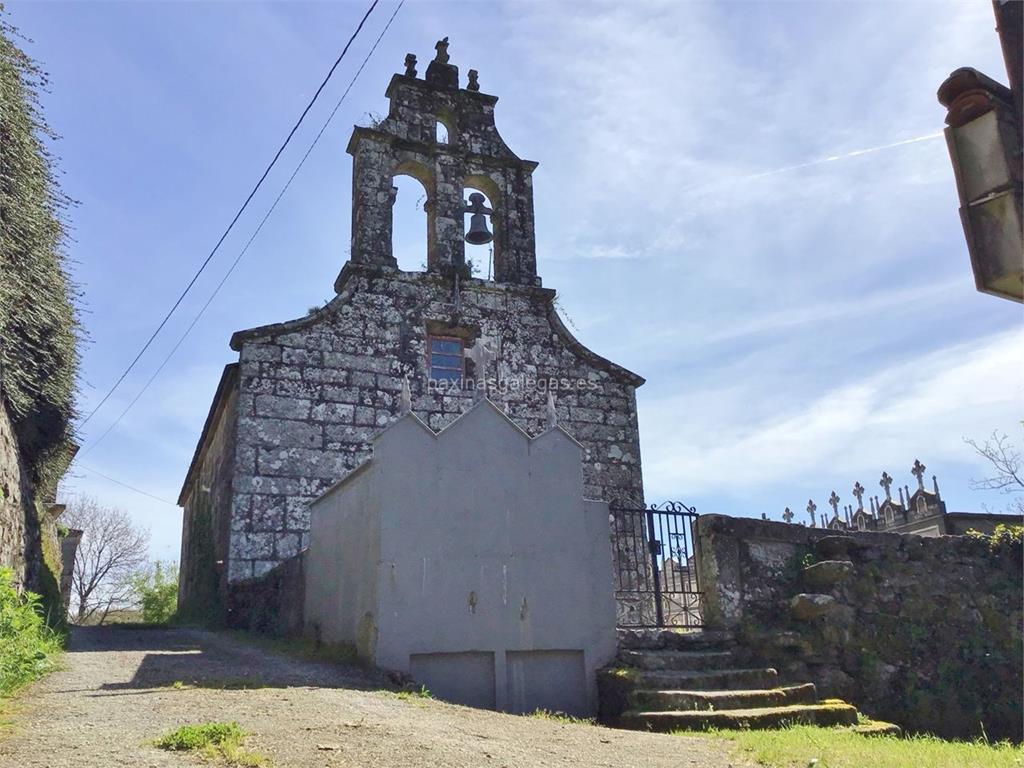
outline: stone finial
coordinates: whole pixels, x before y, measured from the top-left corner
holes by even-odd
[[[916,477],[919,486],[919,490],[924,490],[924,484],[923,479],[926,468],[919,460],[915,459],[911,472]]]
[[[893,478],[889,476],[887,472],[883,471],[879,485],[884,488],[887,502],[892,500],[891,493],[891,486],[893,482]]]
[[[409,381],[409,377],[407,374],[403,377],[402,384],[402,388],[400,396],[400,405],[399,412],[401,416],[410,413],[412,406],[410,385]]]
[[[817,505],[812,501],[814,500],[809,500],[806,509],[810,517],[811,521],[811,527],[815,527],[816,521],[815,513],[817,509]]]
[[[852,490],[853,495],[856,497],[858,504],[858,510],[864,510],[863,501],[863,497],[865,490],[858,480]]]
[[[552,429],[556,427],[558,423],[557,414],[555,406],[555,398],[552,391],[548,389],[547,396],[546,419],[546,425],[548,429]]]
[[[937,482],[937,478],[934,474],[932,478],[933,482],[934,494],[938,499],[940,495],[939,492],[939,488]]]
[[[415,78],[417,74],[416,66],[417,62],[417,56],[411,53],[406,53],[404,64],[405,68],[405,76]]]
[[[787,524],[791,523],[794,516],[793,512],[791,511],[789,507],[786,507],[782,515],[783,519]]]
[[[447,36],[436,43],[435,46],[436,53],[434,61],[443,64],[447,64],[449,61],[448,47],[450,43]]]
[[[459,89],[458,68],[454,65],[449,63],[448,46],[448,38],[446,37],[435,45],[437,53],[434,59],[429,63],[425,75],[425,79],[428,84],[447,89],[454,90]]]
[[[838,516],[838,507],[840,499],[834,489],[828,501],[830,505],[833,509],[835,516]]]
[[[479,91],[480,89],[478,78],[479,72],[474,69],[470,69],[467,74],[468,78],[467,90],[472,91]]]
[[[903,490],[902,488],[898,488],[899,495],[900,499],[900,504],[901,506],[905,506]]]

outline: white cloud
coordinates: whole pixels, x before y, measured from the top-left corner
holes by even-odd
[[[750,418],[742,400],[762,386],[786,386],[784,381],[754,378],[747,387],[732,392],[698,391],[643,402],[641,417],[647,485],[657,489],[684,488],[691,494],[709,494],[783,484],[806,485],[808,476],[827,475],[840,465],[846,474],[876,473],[885,467],[902,466],[913,455],[938,465],[967,464],[982,466],[962,441],[963,436],[983,437],[995,429],[1011,430],[1024,413],[1020,373],[1020,350],[1024,348],[1024,331],[1014,330],[913,358],[839,386],[808,402],[796,402],[777,415]]]

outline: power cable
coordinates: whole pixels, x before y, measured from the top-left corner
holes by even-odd
[[[110,426],[94,441],[83,450],[83,454],[96,447],[118,424],[149,388],[183,343],[206,311],[248,250],[274,211],[330,124],[404,4],[405,0],[400,0],[394,11],[316,136],[299,162],[284,186],[250,237],[205,303],[193,319],[185,331],[143,387]]]
[[[77,466],[81,469],[94,474],[107,480],[115,484],[155,500],[171,506],[178,506],[173,502],[161,498],[111,477],[97,470],[78,463]]]
[[[106,393],[99,403],[85,418],[79,426],[84,426],[109,399],[147,350],[194,285],[262,185],[284,150],[325,87],[336,69],[344,57],[369,16],[380,0],[373,0],[360,22],[304,110],[256,184],[226,229],[165,316],[130,364],[121,374],[114,384]]]

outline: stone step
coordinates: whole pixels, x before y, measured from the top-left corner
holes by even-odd
[[[814,684],[801,685],[771,689],[722,691],[670,690],[635,690],[627,695],[627,705],[632,710],[657,711],[715,711],[774,707],[817,703],[817,692]]]
[[[626,649],[711,650],[725,650],[735,645],[735,635],[731,632],[714,630],[653,629],[649,630],[618,630],[619,648]]]
[[[778,672],[772,668],[709,670],[705,671],[647,670],[623,667],[599,671],[599,676],[608,675],[628,685],[631,689],[660,690],[743,690],[773,688],[778,685]]]
[[[682,730],[706,730],[711,728],[734,729],[768,729],[796,723],[822,726],[855,725],[858,720],[857,708],[842,702],[827,702],[825,703],[717,711],[647,711],[633,710],[625,712],[619,719],[618,725],[625,728],[663,732]]]
[[[619,652],[619,660],[624,664],[646,670],[670,670],[701,671],[727,668],[733,661],[732,651],[702,650],[689,651],[667,650],[624,650]]]

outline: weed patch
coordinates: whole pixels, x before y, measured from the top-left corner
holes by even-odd
[[[55,668],[57,659],[62,649],[63,637],[46,624],[39,596],[29,592],[19,595],[13,586],[13,575],[9,569],[0,569],[0,698],[9,696],[26,684],[41,677]]]
[[[259,768],[269,765],[269,761],[262,755],[243,749],[242,745],[245,735],[236,722],[212,722],[183,726],[160,737],[155,743],[157,747],[170,751],[194,752],[205,758],[221,761],[231,766],[238,766],[242,768]]]
[[[561,712],[554,712],[540,708],[529,714],[530,717],[545,720],[566,724],[571,724],[594,725],[597,721],[593,718],[580,718],[568,715]]]

